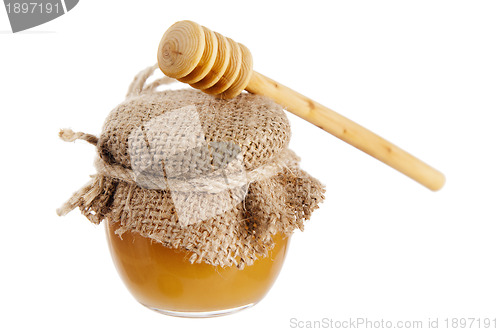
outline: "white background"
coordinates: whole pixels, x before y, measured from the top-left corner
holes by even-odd
[[[84,1],[63,17],[27,31],[12,35],[4,8],[0,8],[1,211],[2,221],[0,292],[1,331],[210,331],[279,331],[291,329],[290,319],[306,320],[364,318],[375,320],[422,320],[461,317],[496,318],[500,327],[500,199],[500,130],[500,2],[496,1],[131,1]],[[199,320],[165,317],[144,308],[130,296],[115,270],[109,254],[102,226],[94,226],[76,211],[64,218],[57,217],[54,210],[93,175],[93,147],[85,143],[66,144],[57,138],[58,129],[66,127],[98,135],[107,113],[123,99],[129,83],[138,71],[156,61],[156,49],[163,32],[177,20],[190,19],[245,44],[252,51],[255,69],[360,123],[446,173],[447,183],[441,191],[433,193],[392,169],[291,114],[293,136],[291,146],[302,158],[302,167],[327,185],[326,201],[307,224],[305,232],[294,235],[286,263],[274,287],[263,301],[250,310],[220,318]]]

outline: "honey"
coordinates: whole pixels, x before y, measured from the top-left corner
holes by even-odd
[[[72,195],[56,212],[62,216],[77,208],[94,224],[104,223],[111,254],[118,272],[132,295],[145,306],[165,314],[190,317],[207,317],[233,312],[259,302],[271,288],[282,267],[291,235],[297,229],[303,230],[305,222],[324,199],[324,185],[300,168],[299,158],[288,146],[291,136],[290,124],[282,107],[269,98],[250,93],[242,93],[229,100],[214,97],[193,89],[156,89],[173,81],[164,77],[153,80],[156,64],[139,72],[131,83],[126,99],[115,107],[108,115],[99,136],[67,129],[61,130],[60,137],[69,143],[79,139],[96,146],[95,172],[90,181]],[[254,240],[253,235],[270,241]],[[246,81],[240,74],[235,80]],[[171,244],[179,249],[168,248],[165,244]]]
[[[106,233],[112,257],[116,267],[127,288],[139,302],[151,309],[167,314],[181,316],[212,316],[227,313],[251,306],[261,300],[269,290],[278,276],[284,261],[288,245],[289,238],[278,233],[273,238],[275,245],[269,252],[267,256],[257,260],[251,265],[241,270],[234,266],[228,267],[215,266],[204,263],[197,263],[191,264],[188,260],[191,254],[185,250],[167,248],[161,244],[136,233],[126,232],[120,236],[114,233],[120,224],[106,221]]]

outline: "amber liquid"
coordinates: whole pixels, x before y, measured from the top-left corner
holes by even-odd
[[[211,312],[227,310],[255,304],[265,296],[277,277],[284,261],[288,243],[288,238],[278,234],[274,237],[275,245],[267,257],[258,259],[255,263],[240,270],[233,266],[223,268],[203,263],[191,264],[188,260],[190,255],[187,251],[171,249],[135,233],[127,232],[120,237],[114,233],[119,223],[106,222],[106,232],[112,256],[116,267],[124,282],[130,291],[137,300],[148,307],[167,312]]]

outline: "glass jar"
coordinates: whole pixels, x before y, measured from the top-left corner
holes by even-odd
[[[119,227],[119,223],[106,221],[106,230],[108,243],[114,263],[124,283],[135,298],[146,307],[164,314],[186,317],[207,317],[223,315],[251,307],[262,299],[272,286],[280,271],[284,261],[290,238],[278,233],[273,238],[275,245],[268,253],[267,257],[258,259],[251,265],[241,270],[234,266],[228,267],[215,266],[205,263],[196,263],[192,264],[187,260],[191,254],[185,250],[167,248],[161,244],[132,232],[126,232],[120,236],[114,233]]]

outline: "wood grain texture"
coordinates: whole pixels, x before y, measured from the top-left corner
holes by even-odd
[[[167,76],[177,79],[181,78],[191,73],[201,60],[205,46],[205,33],[200,25],[190,21],[183,21],[182,24],[175,24],[168,29],[164,35],[160,43],[160,47],[158,51],[158,65]]]

